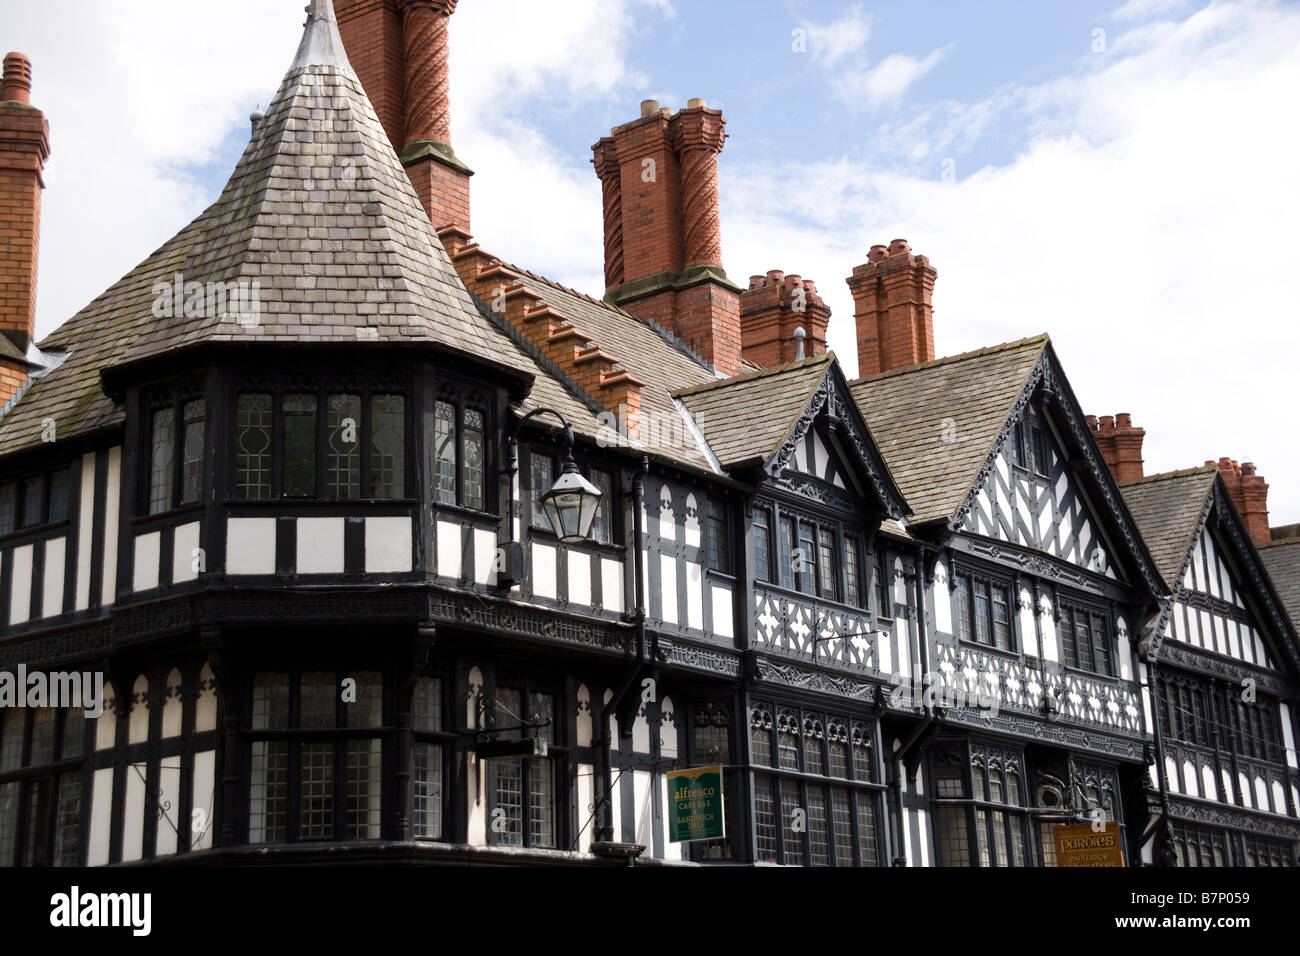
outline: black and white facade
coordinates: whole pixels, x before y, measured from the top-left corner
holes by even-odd
[[[690,370],[658,387],[677,419],[672,442],[609,434],[598,404],[461,282],[345,58],[332,21],[312,15],[298,56],[218,203],[41,344],[49,365],[0,419],[0,670],[103,673],[105,708],[8,707],[0,710],[0,865],[389,862],[875,866],[1052,866],[1054,822],[1117,821],[1130,864],[1166,862],[1152,844],[1153,819],[1171,822],[1174,839],[1223,847],[1201,864],[1296,861],[1296,635],[1267,601],[1268,584],[1221,496],[1177,580],[1162,579],[1045,337],[848,383],[832,354],[723,379],[669,336],[648,328],[646,379],[671,361]],[[669,840],[669,770],[724,765],[726,838],[692,845]],[[545,407],[573,425],[577,466],[603,493],[591,538],[578,546],[558,540],[539,503],[562,469],[566,449]],[[181,274],[198,282],[260,282],[261,316],[156,311],[157,292]],[[1225,707],[1227,741],[1174,721]],[[1231,708],[1227,691],[1246,676],[1257,683],[1257,710]],[[1184,687],[1201,696],[1167,718]]]

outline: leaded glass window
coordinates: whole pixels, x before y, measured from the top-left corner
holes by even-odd
[[[314,497],[317,493],[316,470],[317,397],[312,394],[289,394],[284,396],[282,407],[284,443],[283,482],[284,496],[289,497]]]
[[[534,528],[550,530],[551,526],[542,506],[541,497],[553,484],[553,459],[548,455],[534,452],[529,456],[530,468],[530,505],[531,523]]]
[[[52,524],[66,521],[68,517],[69,495],[69,471],[65,469],[60,469],[51,473],[49,477],[49,497],[47,521]]]
[[[13,482],[0,485],[0,536],[11,534],[15,530],[17,513],[17,498],[18,484]]]
[[[272,395],[260,393],[249,393],[238,396],[236,420],[236,496],[245,499],[265,500],[272,497]]]
[[[463,413],[463,450],[464,468],[463,472],[464,506],[471,509],[480,511],[485,510],[485,490],[486,486],[485,463],[485,424],[483,412],[475,409],[466,408]]]
[[[707,503],[707,531],[708,565],[711,570],[730,574],[730,552],[725,505],[711,497]]]
[[[957,568],[953,574],[952,607],[954,634],[959,638],[1007,651],[1016,650],[1012,612],[1011,586],[1008,582]]]
[[[600,490],[601,494],[592,528],[592,539],[599,543],[606,544],[613,544],[615,532],[613,525],[614,504],[615,504],[612,478],[609,472],[601,470],[591,470],[591,482]]]
[[[935,790],[941,866],[1027,866],[1027,817],[1021,792],[1020,752],[977,744],[954,744],[943,744],[937,749],[934,767]]]
[[[846,592],[845,597],[845,603],[855,607],[860,607],[862,599],[860,583],[860,557],[857,537],[853,535],[844,535],[844,560]]]
[[[86,725],[83,710],[47,708],[30,709],[0,708],[0,866],[80,866],[82,845],[83,769],[78,762],[85,752]],[[31,741],[24,755],[24,737]]]
[[[361,458],[362,400],[358,394],[330,394],[327,399],[326,424],[326,496],[334,500],[359,498],[361,491]]]
[[[181,504],[197,503],[202,500],[204,483],[206,402],[200,398],[186,403],[183,407],[183,418],[181,476]]]
[[[771,533],[769,512],[763,508],[756,508],[753,513],[752,525],[754,554],[753,555],[755,580],[762,582],[767,582],[771,580]]]
[[[171,509],[172,499],[175,447],[175,413],[172,408],[157,410],[152,417],[152,433],[150,466],[151,472],[150,483],[149,514],[158,514]]]
[[[793,520],[788,517],[781,517],[779,521],[780,547],[778,558],[779,580],[781,587],[792,590],[794,586],[794,570],[797,559],[794,542],[794,529]]]
[[[411,728],[414,736],[412,755],[412,831],[415,839],[441,839],[443,835],[444,779],[445,774],[444,757],[446,744],[440,735],[443,730],[443,706],[442,683],[441,678],[425,676],[417,681],[413,696]]]
[[[435,404],[435,491],[437,503],[441,505],[457,505],[457,449],[455,407],[449,403],[440,401]]]
[[[488,764],[489,818],[496,811],[504,828],[489,827],[489,842],[495,845],[552,848],[558,847],[556,787],[557,762],[553,757],[527,759],[517,758],[493,759]],[[556,711],[553,696],[541,691],[519,687],[498,686],[496,693],[496,739],[521,739],[535,735],[547,741],[548,748],[556,742],[554,723]]]
[[[750,737],[754,784],[758,860],[792,865],[877,866],[876,808],[884,788],[876,784],[872,751],[873,725],[864,721],[851,721],[814,712],[756,702],[751,708]]]
[[[381,500],[405,498],[405,439],[406,433],[405,400],[402,395],[373,395],[372,402],[372,448],[371,459],[372,481],[372,497]]]

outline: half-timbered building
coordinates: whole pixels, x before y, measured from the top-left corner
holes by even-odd
[[[874,248],[851,277],[862,379],[850,383],[825,342],[830,313],[810,280],[775,270],[736,286],[722,267],[716,181],[725,120],[700,99],[677,111],[652,102],[592,147],[604,204],[606,293],[594,299],[489,253],[473,239],[468,166],[450,145],[447,38],[455,0],[312,0],[299,50],[214,205],[52,334],[33,343],[39,201],[49,137],[23,56],[6,57],[0,118],[0,224],[16,223],[0,304],[0,865],[362,862],[987,866],[1052,865],[1055,823],[1117,822],[1130,864],[1166,861],[1148,842],[1153,820],[1215,828],[1229,861],[1294,860],[1296,643],[1254,550],[1236,540],[1232,504],[1208,504],[1182,525],[1179,556],[1164,531],[1194,508],[1182,492],[1146,511],[1135,500],[1159,481],[1120,490],[1046,336],[935,361],[931,300],[935,271],[902,240]],[[1248,741],[1271,740],[1250,710],[1207,746],[1166,722],[1164,681],[1222,680],[1239,672],[1256,678],[1279,749],[1250,753]],[[674,842],[671,771],[721,765],[725,831],[711,840]],[[103,675],[103,701],[4,698],[17,675]],[[1203,612],[1236,628],[1235,645],[1187,635]],[[558,489],[582,487],[581,530],[564,523]],[[1200,581],[1212,554],[1226,562],[1209,592]]]
[[[1172,591],[1142,635],[1143,665],[1154,711],[1155,759],[1151,772],[1159,797],[1152,842],[1143,848],[1148,861],[1159,855],[1178,866],[1293,866],[1300,833],[1300,771],[1296,755],[1295,705],[1300,664],[1296,631],[1217,467],[1207,467],[1146,477],[1123,485],[1123,494]]]

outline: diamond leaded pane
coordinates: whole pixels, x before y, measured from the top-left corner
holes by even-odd
[[[326,494],[331,500],[360,498],[361,474],[361,445],[360,438],[362,411],[361,396],[353,394],[333,394],[328,397],[326,429]]]
[[[405,401],[403,395],[377,395],[372,397],[372,496],[376,499],[399,499],[405,497]]]
[[[270,394],[243,394],[238,397],[236,421],[236,497],[261,500],[271,498],[272,400]]]

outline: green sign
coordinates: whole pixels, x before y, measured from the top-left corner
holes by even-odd
[[[722,772],[721,765],[668,772],[667,776],[671,817],[670,824],[670,842],[681,842],[722,838],[725,834],[723,805]]]

